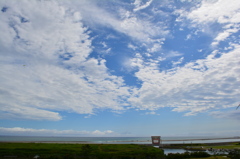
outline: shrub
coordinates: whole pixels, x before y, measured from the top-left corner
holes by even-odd
[[[240,150],[238,149],[233,149],[235,150],[231,150],[228,155],[229,158],[234,159],[240,159]]]
[[[194,158],[200,158],[209,157],[210,155],[208,153],[204,152],[190,152],[192,153],[188,152],[183,153],[179,154],[181,153],[176,153],[172,154],[174,153],[170,153],[165,157],[168,159],[179,159]]]

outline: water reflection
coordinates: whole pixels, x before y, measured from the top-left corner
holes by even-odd
[[[193,152],[198,152],[196,151],[191,151],[183,149],[173,149],[163,148],[164,152],[164,154],[168,155],[170,153],[178,153]],[[218,150],[214,151],[210,151],[206,150],[208,151],[203,151],[206,152],[211,155],[218,154],[228,154],[228,152],[226,151],[216,151]]]
[[[187,151],[183,149],[165,149],[164,147],[163,151],[164,149],[164,154],[166,154],[166,155],[170,153],[183,153]]]

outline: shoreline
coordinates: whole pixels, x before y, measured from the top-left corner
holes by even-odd
[[[145,145],[152,145],[151,140],[147,140],[143,141],[139,140],[134,140],[128,141],[126,140],[122,141],[118,141],[114,140],[116,141],[98,141],[100,142],[94,141],[0,141],[0,143],[48,143],[65,144],[121,144],[119,143],[128,144],[141,144],[141,143]],[[225,138],[210,138],[194,139],[190,139],[172,140],[162,140],[162,142],[182,142],[189,141],[207,141],[212,140],[212,142],[207,142],[207,144],[209,144],[214,143],[212,144],[229,143],[240,142],[240,141],[225,141],[223,140],[235,139],[240,140],[240,137],[227,137]],[[185,143],[164,143],[161,145],[183,144]],[[224,141],[217,142],[213,142],[217,140],[222,140]],[[199,143],[195,142],[194,143],[194,144],[198,144]],[[203,143],[201,142],[200,144],[206,144],[203,142]],[[188,144],[190,143],[186,143],[184,144]]]
[[[240,139],[240,137],[226,137],[224,138],[209,138],[195,139],[191,139],[177,140],[161,140],[164,141],[192,141],[205,140],[221,140],[234,139]]]

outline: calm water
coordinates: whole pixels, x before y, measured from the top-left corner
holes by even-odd
[[[163,148],[164,152],[164,154],[168,155],[170,153],[182,153],[189,152],[193,152],[195,151],[190,151],[182,149],[171,149]],[[227,152],[222,152],[218,151],[217,154],[225,155],[229,153]],[[206,152],[211,155],[214,155],[214,152],[210,151],[203,151]]]
[[[26,142],[79,142],[98,143],[119,144],[151,144],[151,137],[46,137],[26,136],[0,136],[0,141],[21,142],[25,141]],[[184,143],[207,143],[228,142],[240,142],[240,137],[234,137],[226,139],[223,139],[224,138],[222,137],[174,137],[162,137],[162,142],[163,144]],[[203,140],[198,140],[200,139],[205,139]],[[222,139],[218,139],[221,138],[223,138]]]
[[[166,155],[170,153],[183,153],[187,151],[183,149],[162,149],[164,150],[164,154],[166,154]]]

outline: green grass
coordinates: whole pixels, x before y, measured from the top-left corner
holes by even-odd
[[[210,148],[211,147],[217,149],[240,149],[240,143],[229,143],[228,145],[224,145],[212,146],[206,146],[206,148]]]
[[[159,158],[159,159],[163,158],[163,150],[155,148],[151,146],[129,144],[73,144],[48,143],[0,143],[0,159],[6,156],[17,156],[17,158],[33,158],[33,156],[38,155],[43,159],[44,158],[61,159],[66,158],[71,159],[71,158],[75,159],[80,158],[87,158],[91,159],[92,158],[96,159],[98,158],[102,159],[115,158],[115,159],[122,158],[126,159],[130,158],[141,159],[150,157],[155,158]],[[199,148],[202,146],[206,149],[210,147],[216,149],[236,149],[240,148],[240,143],[230,143],[227,145],[219,145],[195,144],[197,145],[191,144],[191,147],[195,148]],[[204,159],[230,159],[225,157],[219,156],[212,156]],[[185,145],[173,145],[174,147],[183,148],[188,147]],[[192,159],[197,159],[196,157]]]
[[[208,143],[202,144],[172,144],[167,147],[164,148],[188,148],[197,149],[195,150],[201,149],[202,146],[204,148],[202,149],[207,149],[211,148],[218,149],[240,149],[240,143],[236,142],[237,143],[231,143],[219,145],[219,144],[214,145],[212,144],[206,144]]]
[[[151,156],[159,158],[163,155],[163,151],[159,149],[155,148],[151,146],[140,145],[128,144],[92,144],[88,145],[84,144],[57,144],[35,143],[0,143],[0,158],[6,156],[18,156],[18,158],[33,158],[33,156],[38,155],[42,158],[83,158],[81,157],[90,158],[111,158],[115,155],[115,158],[129,158],[133,157],[138,158],[143,158],[147,156]]]

